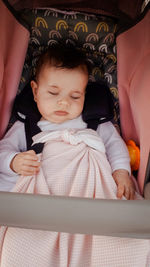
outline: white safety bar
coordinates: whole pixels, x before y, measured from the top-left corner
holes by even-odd
[[[54,196],[26,194],[14,193],[0,192],[0,225],[4,225],[12,227],[28,228],[33,229],[38,229],[61,232],[101,235],[136,238],[143,239],[150,239],[150,200],[132,200],[128,201],[120,200],[103,200],[97,199],[93,200],[88,198],[62,197]]]

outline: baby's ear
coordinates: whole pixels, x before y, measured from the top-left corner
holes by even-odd
[[[35,103],[36,102],[37,96],[37,84],[33,79],[30,83],[32,90],[34,98]]]

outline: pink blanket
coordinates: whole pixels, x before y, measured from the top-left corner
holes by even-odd
[[[118,238],[102,236],[83,235],[79,234],[72,235],[67,233],[61,233],[36,230],[31,230],[6,227],[1,227],[0,232],[0,243],[1,267],[24,267],[28,266],[37,267],[68,267],[82,267],[80,266],[97,267],[148,267],[148,256],[150,248],[150,244],[148,240],[141,240],[125,238]],[[34,139],[34,143],[39,142],[45,142],[43,153],[38,156],[41,161],[41,168],[39,174],[35,176],[21,177],[13,190],[15,192],[22,192],[38,194],[44,194],[95,198],[116,199],[116,185],[111,175],[111,169],[105,155],[105,147],[95,131],[87,129],[79,131],[64,130],[37,134]]]

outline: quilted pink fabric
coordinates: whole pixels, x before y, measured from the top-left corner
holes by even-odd
[[[38,267],[68,267],[122,267],[149,267],[147,259],[150,248],[150,244],[148,240],[139,240],[135,239],[88,235],[61,233],[37,230],[33,230],[5,227],[1,227],[0,232],[0,266],[3,267]],[[37,176],[20,177],[19,181],[13,191],[40,194],[60,195],[82,197],[116,199],[116,185],[111,175],[111,169],[105,155],[105,149],[101,140],[93,130],[86,129],[78,132],[65,130],[48,133],[40,133],[35,137],[34,142],[45,142],[43,153],[38,157],[41,161],[41,170]]]

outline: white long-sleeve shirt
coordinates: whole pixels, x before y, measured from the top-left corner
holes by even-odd
[[[6,134],[4,138],[0,142],[0,191],[10,191],[16,183],[17,179],[18,179],[19,175],[12,171],[10,167],[11,161],[15,155],[19,153],[27,150],[24,123],[17,121]],[[131,173],[130,166],[130,160],[128,151],[126,146],[123,140],[111,122],[106,122],[99,125],[97,129],[97,132],[101,138],[105,146],[106,152],[107,157],[112,169],[112,172],[119,169],[124,169]],[[52,131],[64,129],[68,128],[79,129],[83,129],[87,128],[87,124],[83,121],[81,116],[77,118],[60,124],[51,123],[47,121],[38,121],[38,125],[41,131]]]

